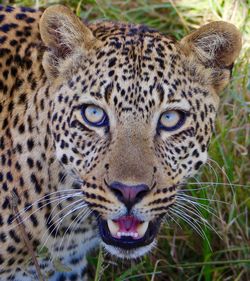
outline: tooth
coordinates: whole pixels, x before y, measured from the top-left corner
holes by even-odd
[[[122,232],[117,232],[117,236],[120,238],[122,234],[120,233]]]
[[[115,236],[117,233],[119,229],[119,228],[118,224],[114,223],[112,220],[108,219],[107,221],[109,230],[111,231],[109,232],[113,235],[111,236]]]
[[[150,222],[144,222],[137,227],[137,232],[138,236],[143,237],[145,234],[147,230],[149,223]]]
[[[134,233],[133,237],[136,238],[139,236],[138,233]]]

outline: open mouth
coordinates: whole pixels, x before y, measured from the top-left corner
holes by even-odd
[[[139,220],[134,216],[123,216],[116,220],[108,220],[106,221],[100,218],[98,220],[100,234],[102,239],[106,244],[118,247],[125,249],[131,249],[147,245],[152,243],[158,231],[160,224],[159,220],[152,221],[148,222]]]

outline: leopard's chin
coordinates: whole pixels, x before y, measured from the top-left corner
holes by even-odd
[[[128,250],[114,246],[106,244],[105,242],[102,242],[104,249],[112,255],[117,257],[121,259],[125,259],[129,260],[138,258],[144,255],[152,250],[156,245],[156,239],[154,239],[151,243],[145,246],[139,247],[134,249]]]

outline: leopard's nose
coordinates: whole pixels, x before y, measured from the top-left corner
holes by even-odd
[[[137,203],[148,193],[149,189],[148,185],[144,184],[132,185],[127,185],[123,183],[119,182],[113,182],[107,186],[109,186],[109,187],[119,200],[125,204],[128,209],[131,209],[133,205]]]

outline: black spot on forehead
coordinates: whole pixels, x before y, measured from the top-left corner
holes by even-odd
[[[75,84],[81,83],[81,93],[95,98],[99,100],[102,99],[108,104],[114,106],[119,115],[126,114],[132,109],[134,115],[144,116],[147,119],[159,104],[181,97],[187,99],[192,98],[193,91],[188,91],[187,84],[190,80],[186,73],[185,66],[182,64],[180,56],[173,40],[153,30],[143,26],[108,22],[93,24],[88,25],[96,37],[100,39],[103,43],[102,47],[96,50],[95,56],[87,58],[88,66],[82,65],[82,71],[81,78],[76,81],[74,80]],[[71,88],[76,86],[71,83]]]

